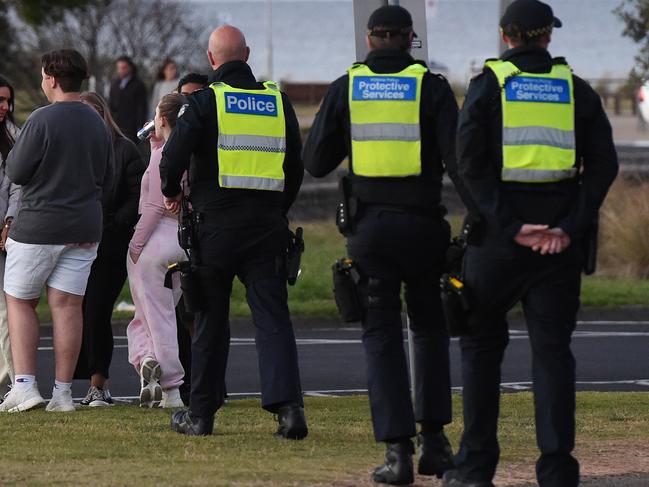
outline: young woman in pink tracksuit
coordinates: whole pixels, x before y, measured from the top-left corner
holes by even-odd
[[[139,211],[141,215],[130,243],[127,264],[129,284],[135,307],[135,316],[127,328],[129,360],[141,376],[140,406],[145,407],[157,407],[174,408],[183,406],[178,389],[182,382],[184,371],[179,359],[175,308],[181,296],[178,275],[174,275],[173,290],[164,287],[164,279],[168,264],[187,259],[177,240],[177,217],[165,208],[161,186],[159,166],[164,144],[175,125],[179,111],[184,103],[181,94],[170,94],[162,98],[157,107],[155,118],[155,136],[150,144],[152,149],[149,165],[142,179]]]

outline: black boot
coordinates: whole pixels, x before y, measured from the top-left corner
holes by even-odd
[[[445,471],[454,468],[453,455],[450,443],[442,431],[437,433],[427,434],[420,433],[417,437],[418,444],[420,447],[420,453],[418,465],[418,473],[421,475],[442,477]]]
[[[494,487],[493,483],[486,481],[478,481],[464,480],[461,476],[457,470],[449,470],[444,473],[443,478],[443,487]]]
[[[289,404],[279,408],[277,412],[278,429],[277,430],[276,435],[289,439],[294,439],[299,440],[305,438],[308,433],[308,429],[304,413],[304,408],[296,404]]]
[[[387,449],[385,457],[385,463],[374,470],[372,477],[373,482],[397,485],[406,485],[414,483],[414,475],[412,457],[414,453],[414,448],[411,440],[407,440],[394,443],[386,443]]]
[[[214,418],[202,418],[192,415],[189,409],[172,412],[171,423],[171,429],[179,433],[191,436],[202,436],[211,435],[213,431]]]

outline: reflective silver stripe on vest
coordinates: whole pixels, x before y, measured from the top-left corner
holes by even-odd
[[[523,127],[505,127],[503,130],[503,144],[508,146],[527,145],[540,145],[573,150],[575,149],[575,137],[573,131],[567,131],[553,128],[536,126],[527,126]]]
[[[352,132],[352,139],[356,141],[382,141],[386,140],[395,141],[420,141],[420,129],[419,124],[385,123],[370,123],[368,124],[352,124],[351,130]]]
[[[519,182],[547,182],[558,181],[568,179],[575,177],[577,173],[577,169],[573,168],[562,170],[539,170],[521,169],[503,168],[502,173],[502,181]]]
[[[248,176],[242,176],[222,175],[220,178],[222,187],[249,189],[275,191],[284,191],[284,179],[277,179]]]
[[[286,139],[282,137],[263,136],[253,135],[235,135],[219,134],[218,139],[218,148],[222,150],[243,151],[269,152],[272,153],[286,153]]]

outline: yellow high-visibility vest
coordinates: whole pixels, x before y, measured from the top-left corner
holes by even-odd
[[[274,191],[283,191],[285,179],[283,167],[286,150],[286,129],[284,112],[281,94],[276,84],[272,82],[264,83],[265,89],[253,90],[235,88],[221,82],[216,82],[209,86],[215,92],[218,122],[218,149],[219,183],[220,187]]]
[[[564,64],[555,64],[550,73],[532,73],[522,72],[511,62],[497,60],[487,62],[485,66],[494,72],[501,88],[503,131],[503,165],[501,177],[503,181],[512,182],[540,183],[555,182],[576,177],[575,118],[573,81],[571,68]]]
[[[413,64],[399,73],[377,74],[364,64],[357,64],[348,70],[349,76],[349,104],[351,127],[352,170],[354,174],[369,177],[397,177],[416,176],[421,174],[420,100],[422,79],[428,69],[420,64]]]

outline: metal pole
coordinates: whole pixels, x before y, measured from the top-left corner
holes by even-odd
[[[266,34],[267,38],[266,45],[267,43],[267,53],[266,64],[267,80],[273,80],[273,35],[272,12],[272,0],[266,0],[266,8],[267,30]]]
[[[412,333],[410,325],[410,319],[406,305],[406,321],[407,333],[408,355],[411,393],[414,404],[416,397],[416,390],[415,388],[416,384],[415,375],[416,371],[414,353],[414,345]]]

